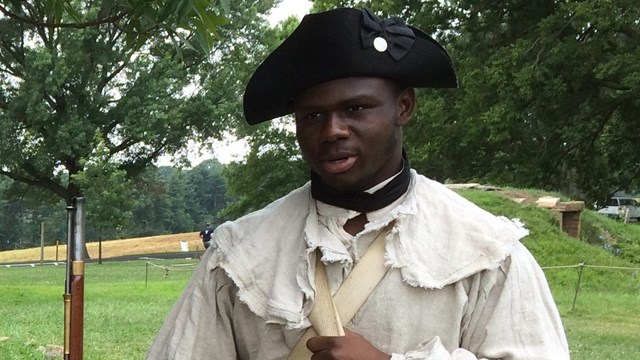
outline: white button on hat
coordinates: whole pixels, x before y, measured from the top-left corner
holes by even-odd
[[[382,52],[386,51],[388,46],[387,42],[384,38],[380,37],[376,37],[373,42],[373,45],[376,50],[380,52]]]

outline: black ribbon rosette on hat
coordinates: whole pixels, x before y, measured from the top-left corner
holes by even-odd
[[[381,38],[385,40],[387,44],[386,49],[382,50],[376,46],[376,50],[383,52],[385,50],[397,61],[401,60],[409,51],[413,45],[415,36],[414,32],[408,27],[402,19],[395,17],[384,20],[380,19],[367,8],[362,8],[362,20],[361,37],[364,48],[372,47],[377,38]]]

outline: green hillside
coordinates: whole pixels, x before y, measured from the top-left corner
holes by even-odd
[[[530,235],[523,239],[523,243],[531,251],[542,267],[585,264],[612,267],[621,267],[640,268],[640,223],[624,223],[608,218],[588,209],[581,213],[581,224],[580,239],[571,238],[561,230],[556,212],[542,208],[530,203],[518,203],[499,191],[461,190],[460,194],[491,213],[521,220],[530,231]],[[602,290],[625,290],[638,291],[638,287],[629,287],[630,270],[606,270],[590,269],[582,279],[581,287],[586,288],[592,287]],[[546,271],[547,277],[554,286],[575,284],[575,271]]]

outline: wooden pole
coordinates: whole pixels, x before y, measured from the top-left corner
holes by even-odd
[[[579,275],[574,296],[572,307],[572,312],[575,308],[575,307],[579,290],[582,276],[585,264],[586,263],[582,262],[578,265],[580,265]]]
[[[41,266],[44,262],[44,222],[41,222],[40,237],[41,243],[40,262]]]
[[[98,264],[102,264],[102,244],[101,231],[100,229],[100,234],[98,238],[99,242],[99,253],[98,255],[99,259]]]

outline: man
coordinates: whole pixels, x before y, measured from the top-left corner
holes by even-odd
[[[208,249],[211,245],[211,237],[213,233],[213,230],[210,223],[207,223],[204,229],[200,231],[199,236],[201,239],[205,248],[205,250]]]
[[[403,151],[403,126],[410,121],[416,104],[413,87],[457,87],[453,66],[445,50],[429,36],[397,19],[380,20],[367,10],[341,9],[306,16],[295,32],[258,67],[247,87],[243,101],[247,122],[254,124],[291,113],[295,114],[297,138],[303,155],[311,170],[311,182],[256,212],[217,228],[214,235],[218,249],[206,253],[192,280],[161,329],[149,353],[148,359],[286,359],[310,325],[314,307],[324,302],[320,278],[326,276],[330,293],[336,293],[349,274],[357,270],[381,238],[384,253],[376,265],[383,268],[382,277],[368,290],[354,317],[343,319],[346,336],[314,336],[300,343],[317,359],[569,359],[568,349],[562,325],[541,268],[518,240],[528,232],[507,219],[494,217],[439,184],[413,172]],[[346,303],[335,303],[340,313]],[[315,266],[317,254],[323,263]],[[356,284],[367,280],[358,277]]]

